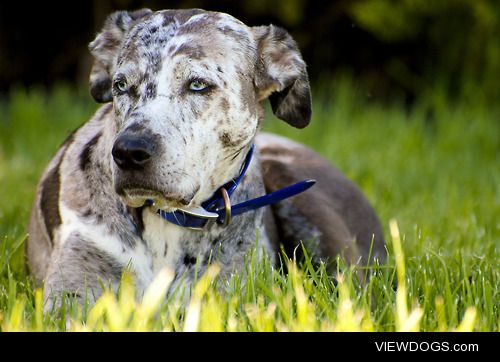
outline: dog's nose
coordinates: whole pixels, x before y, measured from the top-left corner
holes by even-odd
[[[155,147],[153,142],[146,137],[142,137],[130,135],[122,135],[116,139],[112,151],[113,158],[118,167],[123,170],[142,170],[151,158]]]

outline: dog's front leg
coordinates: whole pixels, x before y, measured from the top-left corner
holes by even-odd
[[[105,288],[110,286],[114,288],[118,285],[123,271],[124,266],[115,258],[111,255],[98,249],[88,240],[76,233],[72,233],[69,237],[62,245],[55,249],[52,255],[51,267],[49,268],[45,282],[44,293],[46,298],[45,309],[49,310],[54,307],[60,307],[64,296],[74,297],[80,305],[84,305],[86,301],[93,304]]]

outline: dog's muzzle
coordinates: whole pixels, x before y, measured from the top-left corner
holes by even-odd
[[[183,189],[176,183],[172,181],[168,182],[164,182],[159,177],[157,164],[161,159],[161,148],[154,136],[147,134],[138,134],[127,132],[119,135],[114,142],[112,150],[112,156],[116,167],[116,171],[114,177],[114,184],[116,193],[123,197],[126,204],[132,207],[139,207],[143,206],[146,200],[153,199],[158,206],[166,208],[176,208],[188,206],[199,189],[199,185],[192,183],[190,189]]]

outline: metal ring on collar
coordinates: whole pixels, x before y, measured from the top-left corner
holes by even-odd
[[[227,190],[223,187],[222,189],[221,187],[221,192],[224,202],[224,206],[225,212],[224,221],[222,225],[224,227],[228,226],[231,221],[232,216],[231,213],[231,204],[229,196]]]

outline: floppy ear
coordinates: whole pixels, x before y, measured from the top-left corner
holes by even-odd
[[[279,27],[271,25],[252,28],[257,44],[258,55],[257,72],[255,82],[259,101],[269,98],[273,112],[277,117],[297,128],[303,128],[309,124],[311,117],[311,96],[309,82],[305,64],[296,43],[287,31]]]
[[[89,83],[91,94],[96,101],[102,103],[108,102],[112,100],[111,85],[111,78],[116,59],[124,37],[128,30],[131,28],[135,21],[153,12],[148,9],[142,9],[133,12],[123,11],[117,11],[108,16],[102,29],[95,39],[89,45],[89,49],[94,58],[94,62],[91,71]]]

